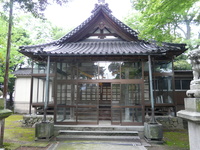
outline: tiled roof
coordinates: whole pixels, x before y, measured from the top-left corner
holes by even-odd
[[[17,76],[30,76],[31,74],[31,68],[21,68],[18,70],[13,72],[12,74],[16,75]]]
[[[180,51],[180,47],[178,47],[167,45],[161,47],[154,44],[142,41],[138,42],[117,41],[107,41],[103,42],[84,42],[68,43],[64,45],[60,46],[45,46],[42,50],[40,46],[36,47],[26,47],[25,50],[27,52],[31,52],[35,54],[42,55],[40,54],[59,55],[67,55],[65,56],[74,55],[142,55],[155,54],[159,54],[164,53],[172,49],[175,51]]]
[[[176,56],[182,53],[186,50],[185,44],[173,44],[165,43],[161,46],[156,45],[153,41],[152,43],[141,40],[138,39],[138,33],[133,30],[120,21],[111,14],[111,10],[109,9],[107,4],[97,4],[95,8],[92,12],[93,13],[89,18],[76,28],[58,40],[53,42],[39,45],[27,46],[20,46],[20,52],[30,57],[40,55],[69,56],[97,55],[135,55],[163,54],[169,52],[174,52]],[[73,36],[77,37],[82,36],[83,31],[85,30],[89,23],[92,24],[92,20],[96,17],[101,13],[105,13],[107,18],[108,18],[117,26],[123,31],[120,31],[129,36],[132,41],[128,41],[123,39],[119,36],[118,38],[112,39],[83,39],[76,41],[71,40]]]

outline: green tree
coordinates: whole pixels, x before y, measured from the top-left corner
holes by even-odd
[[[10,73],[16,70],[21,65],[24,63],[24,56],[17,51],[19,46],[22,45],[27,45],[31,43],[30,39],[29,41],[29,36],[24,29],[15,27],[13,27],[12,38],[12,46],[10,56],[9,76],[9,77],[13,77],[14,76]],[[7,21],[0,17],[0,25],[1,23],[0,30],[0,65],[1,69],[0,70],[0,83],[2,83],[4,78],[5,68],[6,47],[7,46],[6,43],[7,31]]]
[[[29,13],[25,15],[21,15],[16,18],[15,19],[14,27],[15,25],[17,28],[21,28],[24,30],[26,30],[26,32],[29,36],[29,38],[31,41],[31,43],[28,43],[33,45],[38,44],[50,42],[54,40],[56,40],[60,38],[66,34],[66,31],[63,29],[59,27],[55,26],[49,21],[45,19],[45,20],[38,18],[33,17],[30,13]],[[23,12],[19,11],[20,14],[23,14]],[[28,45],[27,43],[26,45]]]
[[[73,0],[13,0],[13,2],[15,5],[15,10],[18,9],[22,10],[26,13],[30,12],[31,13],[32,13],[34,17],[39,18],[44,18],[44,10],[46,10],[47,6],[50,5],[55,4],[55,3],[59,5],[63,5]],[[9,3],[7,0],[0,0],[0,2],[2,5],[4,9],[4,11],[6,11],[7,12],[10,4]]]
[[[50,2],[54,2],[55,1],[59,4],[61,5],[63,3],[68,2],[68,0],[34,0],[36,1],[30,0],[10,0],[9,2],[6,0],[0,0],[0,4],[4,6],[5,9],[9,8],[8,26],[8,30],[4,30],[7,31],[8,31],[7,38],[6,52],[5,69],[4,83],[3,96],[5,103],[4,108],[6,108],[6,99],[8,90],[9,76],[9,72],[11,65],[10,61],[12,61],[14,60],[9,58],[13,57],[10,55],[11,51],[11,46],[13,45],[12,40],[12,34],[13,16],[13,7],[14,3],[17,3],[20,7],[22,9],[27,12],[31,12],[35,17],[39,17],[41,18],[43,17],[43,13],[42,13],[46,8],[49,3],[50,5]],[[3,119],[2,126],[2,133],[0,139],[0,146],[4,145],[3,144],[4,132],[4,121]],[[1,12],[0,12],[1,15],[3,13]],[[4,65],[2,64],[4,63],[0,64],[0,65]],[[21,39],[22,38],[17,38],[20,39]],[[15,55],[14,58],[16,57]],[[6,10],[5,12],[7,12]],[[20,41],[22,40],[18,40]]]
[[[9,68],[13,67],[12,66],[10,63],[11,61],[10,57],[11,46],[16,43],[14,43],[11,45],[11,40],[13,37],[11,39],[11,35],[13,36],[12,30],[13,20],[13,5],[16,4],[17,4],[15,8],[17,10],[18,7],[26,12],[30,12],[37,18],[44,18],[43,11],[46,9],[47,5],[51,4],[54,2],[55,2],[60,5],[61,5],[69,1],[70,0],[47,0],[41,1],[23,0],[10,0],[10,2],[9,2],[5,0],[1,0],[0,3],[1,6],[3,6],[5,12],[7,12],[8,7],[9,9],[9,17],[7,17],[9,21],[8,24],[8,31],[7,38],[8,36],[7,44],[5,66],[6,66],[4,80],[4,99],[5,99],[7,91],[9,74]],[[2,15],[3,13],[4,12],[0,12]],[[4,15],[5,17],[6,19],[6,15]],[[7,31],[6,29],[5,31]],[[19,39],[21,39],[20,37]]]
[[[126,24],[137,32],[140,33],[140,31],[144,30],[144,24],[143,26],[142,21],[140,21],[141,14],[140,12],[133,9],[132,12],[130,12],[125,18],[124,16],[123,22],[125,22],[125,24]]]
[[[15,21],[13,22],[12,39],[12,45],[10,53],[9,75],[8,88],[8,92],[11,96],[14,89],[14,83],[13,76],[12,72],[17,70],[18,69],[22,66],[26,66],[31,64],[30,63],[29,58],[26,57],[20,53],[18,51],[19,46],[26,45],[30,45],[39,44],[52,41],[53,40],[57,39],[64,35],[66,33],[62,28],[56,27],[53,26],[52,23],[47,20],[41,20],[43,19],[33,17],[31,14],[24,15],[20,15],[24,13],[19,11],[19,15],[15,15]],[[0,73],[0,83],[3,83],[4,79],[5,69],[6,45],[7,27],[8,24],[5,17],[0,17],[0,68],[1,66]]]
[[[133,7],[141,13],[140,20],[142,23],[144,27],[142,31],[140,31],[140,35],[142,38],[149,39],[154,39],[154,40],[162,42],[162,41],[169,42],[175,42],[173,41],[181,42],[179,37],[184,35],[186,40],[191,38],[191,26],[192,24],[198,26],[200,23],[200,11],[199,0],[177,0],[173,1],[165,0],[132,0],[133,6]],[[183,32],[183,34],[179,32],[178,31],[178,30],[182,32]]]
[[[132,13],[129,17],[125,18],[125,22],[130,26],[134,28],[140,32],[139,36],[143,39],[150,40],[154,40],[160,42],[187,43],[189,51],[199,47],[200,43],[200,27],[199,29],[200,21],[200,0],[193,0],[189,1],[185,0],[178,0],[174,1],[164,0],[132,0],[133,8],[137,10],[137,12]],[[174,62],[175,69],[191,69],[190,65],[187,61],[187,52],[179,57],[175,59],[175,64]]]

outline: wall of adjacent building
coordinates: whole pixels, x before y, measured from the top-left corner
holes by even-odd
[[[14,103],[14,112],[17,113],[22,113],[24,114],[29,113],[30,96],[31,79],[31,77],[17,77],[15,81],[15,86]]]

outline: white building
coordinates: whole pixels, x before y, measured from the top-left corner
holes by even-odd
[[[31,68],[22,68],[12,73],[16,75],[15,85],[14,102],[14,112],[17,113],[29,113],[30,101],[30,95],[31,79]]]

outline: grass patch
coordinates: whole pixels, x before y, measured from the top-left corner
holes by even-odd
[[[34,143],[23,144],[23,146],[32,147],[43,147],[44,148],[48,146],[49,144],[49,142],[32,142]]]
[[[35,142],[35,128],[29,128],[21,127],[21,120],[23,119],[23,115],[12,115],[7,118],[6,117],[5,123],[4,140],[4,148],[9,150],[13,150],[21,146],[38,147],[44,147],[48,146],[49,142]]]
[[[3,149],[4,148],[6,150],[14,150],[19,147],[22,146],[18,143],[4,143]]]
[[[25,128],[21,127],[21,122],[19,121],[23,119],[23,116],[21,115],[12,115],[6,119],[5,125],[6,129],[5,127],[4,139],[7,140],[11,140],[11,139],[15,141],[23,141],[27,142],[34,141],[35,137],[35,129],[33,128]]]
[[[12,115],[7,118],[6,119],[4,137],[4,146],[5,150],[12,150],[16,149],[21,146],[34,147],[46,147],[51,143],[49,142],[35,142],[35,128],[29,128],[21,127],[21,122],[19,122],[23,119],[23,115]],[[168,146],[180,148],[185,148],[189,149],[189,141],[188,134],[187,130],[176,130],[172,131],[165,131],[164,134],[164,140],[166,145]],[[68,146],[69,150],[74,150],[74,144],[69,144],[73,142],[71,141],[66,141],[68,142],[63,142],[63,145],[60,145],[59,150],[66,149],[66,146]],[[92,149],[94,145],[92,144],[85,144],[85,149]],[[83,144],[79,144],[81,150],[81,146],[83,146]],[[72,141],[75,142],[77,141]]]
[[[189,150],[189,139],[187,130],[181,130],[177,131],[165,131],[164,134],[164,138],[165,144],[169,146],[173,146],[179,148],[188,148]]]

